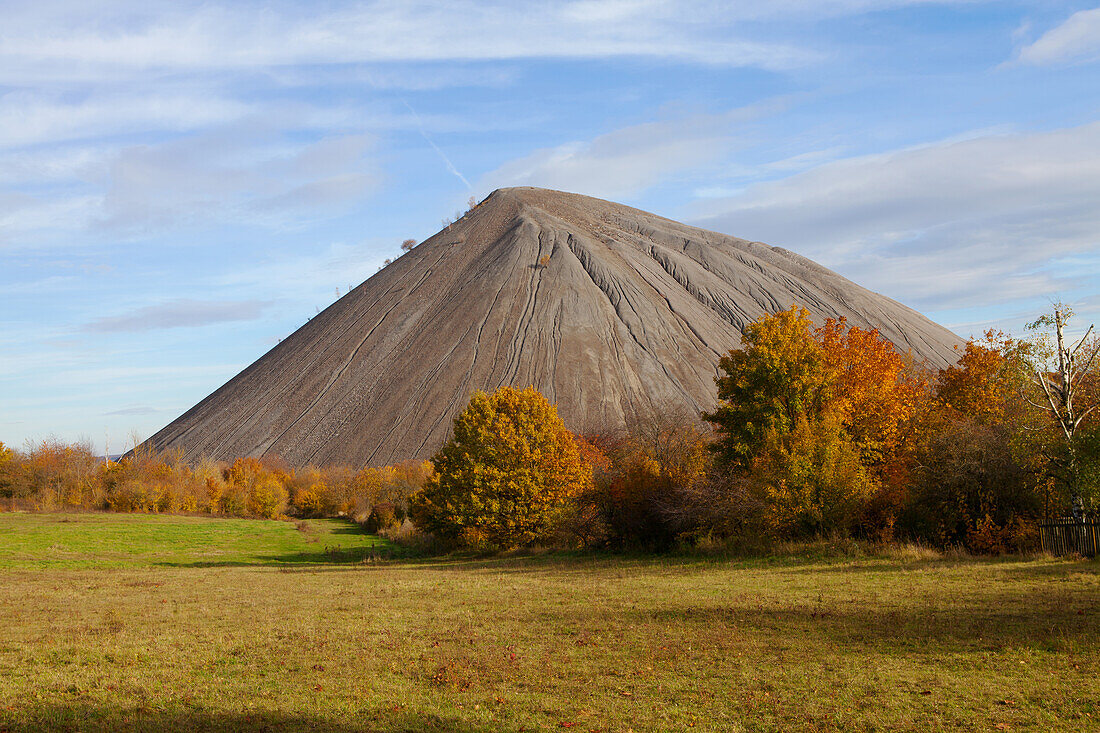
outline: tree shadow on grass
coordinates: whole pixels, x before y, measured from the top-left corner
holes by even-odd
[[[748,599],[732,604],[690,604],[647,611],[631,610],[639,621],[704,627],[710,630],[723,629],[730,633],[765,633],[781,638],[814,638],[842,648],[870,646],[887,651],[946,653],[1019,647],[1054,653],[1082,645],[1095,652],[1100,646],[1100,601],[1085,588],[1059,593],[1039,587],[1011,592],[974,594],[934,604],[917,597],[890,607],[877,602],[870,608],[854,599],[844,603],[822,600],[808,602],[753,605]]]
[[[404,555],[399,548],[380,543],[376,545],[349,548],[325,546],[317,550],[268,555],[258,555],[249,559],[227,560],[162,561],[155,564],[161,567],[186,568],[257,567],[278,568],[339,566],[349,569],[357,566],[401,559]]]
[[[331,521],[325,525],[327,534],[366,536],[371,536],[371,533],[367,531],[360,525],[349,520],[338,523]]]
[[[983,565],[998,573],[1010,572],[1056,579],[1067,572],[1067,564],[1084,573],[1100,573],[1100,560],[1044,560],[1014,556],[991,558],[939,558],[900,560],[883,557],[847,558],[825,558],[813,556],[739,556],[618,553],[597,551],[555,551],[489,555],[469,553],[427,554],[378,539],[370,544],[350,547],[320,545],[314,549],[291,553],[258,555],[245,559],[223,560],[165,561],[156,564],[163,567],[196,568],[229,567],[275,567],[283,569],[338,570],[349,571],[376,564],[398,562],[414,567],[446,572],[569,576],[611,571],[626,576],[658,570],[669,573],[692,572],[719,567],[724,569],[765,572],[819,574],[897,574],[933,569],[949,569],[962,566]],[[355,525],[332,532],[361,535],[365,533]]]
[[[348,722],[336,722],[316,716],[270,711],[260,711],[247,713],[203,710],[187,708],[163,711],[73,703],[38,704],[15,710],[0,710],[0,730],[9,733],[37,731],[77,731],[93,733],[106,733],[116,731],[267,731],[273,733],[288,733],[296,731],[313,731],[319,733],[357,733],[361,732],[402,733],[436,732],[441,733],[473,733],[486,730],[485,724],[474,724],[455,717],[443,717],[434,714],[384,708],[363,712]],[[515,727],[500,721],[492,721],[491,730],[516,731]]]
[[[1030,581],[1050,583],[1050,590],[1059,590],[1071,576],[1087,576],[1100,577],[1100,559],[1027,557],[1023,556],[1002,556],[998,557],[971,557],[910,560],[900,561],[881,558],[872,558],[844,563],[819,563],[795,564],[771,567],[770,571],[781,574],[806,575],[852,575],[881,576],[884,583],[893,582],[910,573],[937,572],[981,572],[975,578],[975,582],[992,583]]]

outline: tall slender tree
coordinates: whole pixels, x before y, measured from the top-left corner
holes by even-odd
[[[1097,408],[1100,402],[1094,401],[1090,404],[1079,402],[1081,381],[1089,372],[1100,349],[1100,339],[1088,340],[1094,329],[1094,323],[1076,343],[1066,343],[1065,328],[1074,311],[1060,303],[1055,305],[1053,313],[1045,314],[1028,325],[1028,329],[1045,331],[1039,337],[1040,341],[1049,340],[1050,334],[1047,329],[1053,329],[1054,344],[1048,344],[1049,359],[1037,361],[1031,376],[1045,398],[1045,403],[1028,399],[1032,406],[1049,414],[1063,435],[1067,452],[1065,476],[1075,511],[1080,504],[1080,470],[1077,441],[1078,430],[1085,418]]]

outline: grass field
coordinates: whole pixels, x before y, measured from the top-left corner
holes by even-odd
[[[375,559],[384,543],[340,522],[295,523],[142,516],[0,514],[0,730],[319,730],[326,731],[635,730],[1081,730],[1100,727],[1100,563],[1043,559],[1019,560],[784,557],[744,560],[548,555],[483,559]]]

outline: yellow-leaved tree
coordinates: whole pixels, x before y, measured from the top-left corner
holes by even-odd
[[[14,473],[17,466],[16,457],[14,452],[0,441],[0,498],[5,497],[13,498],[14,492],[15,478]]]
[[[466,409],[454,419],[454,436],[433,459],[436,473],[410,500],[410,516],[418,526],[445,541],[456,545],[506,548],[529,544],[552,533],[571,500],[590,484],[592,471],[573,436],[546,398],[531,386],[523,390],[505,386],[490,394],[477,390]]]

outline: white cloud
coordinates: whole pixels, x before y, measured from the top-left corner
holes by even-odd
[[[204,95],[160,94],[107,94],[80,101],[66,101],[61,96],[18,91],[0,95],[0,147],[15,147],[44,142],[56,143],[69,140],[132,132],[192,130],[238,119],[250,111],[249,106],[237,101]]]
[[[448,88],[476,87],[503,88],[515,83],[521,77],[518,68],[451,63],[445,66],[433,64],[408,64],[394,65],[372,64],[370,68],[359,65],[350,66],[339,64],[328,66],[290,67],[280,66],[266,68],[263,74],[280,85],[287,87],[314,87],[331,85],[354,86],[367,85],[376,90],[432,91]]]
[[[258,320],[270,303],[261,301],[223,301],[184,299],[174,299],[157,305],[145,306],[117,316],[102,317],[85,324],[82,330],[93,333],[135,333],[174,328],[203,326],[221,323]]]
[[[632,197],[672,175],[715,163],[740,144],[737,134],[741,125],[750,120],[776,110],[782,100],[717,114],[647,123],[619,129],[585,141],[572,142],[538,150],[527,156],[506,163],[483,177],[476,187],[481,194],[500,187],[526,185],[577,192],[604,198],[620,199]]]
[[[95,69],[125,72],[140,69],[233,69],[302,64],[551,58],[595,58],[625,56],[677,59],[696,63],[785,68],[812,63],[818,55],[798,45],[753,40],[753,33],[733,33],[736,22],[815,11],[811,2],[784,3],[778,11],[760,11],[757,3],[683,2],[559,2],[532,4],[462,0],[446,3],[383,1],[339,5],[319,14],[311,5],[308,14],[278,6],[264,8],[183,4],[117,5],[114,13],[100,11],[93,24],[77,10],[67,23],[55,13],[22,13],[6,20],[6,31],[0,34],[0,78],[59,75],[78,64],[83,74]],[[826,14],[908,3],[844,2],[824,4]]]
[[[1100,59],[1100,8],[1076,12],[1063,23],[1047,32],[1031,44],[1020,49],[1017,55],[1017,61],[1039,65],[1049,65],[1065,63],[1094,61]]]
[[[51,236],[58,231],[72,231],[84,228],[101,208],[103,201],[101,196],[80,194],[52,197],[33,196],[28,194],[8,193],[0,190],[0,248],[6,249],[23,248],[33,248],[45,242],[52,241]]]
[[[1074,286],[1081,272],[1048,266],[1057,257],[1100,250],[1100,123],[1040,133],[992,135],[831,162],[781,180],[750,186],[736,196],[698,203],[699,225],[789,248],[840,271],[864,285],[927,309],[947,309],[1054,293]]]
[[[101,167],[113,151],[103,146],[93,145],[69,145],[65,146],[42,146],[29,150],[13,150],[0,153],[0,186],[16,187],[22,184],[35,186],[70,183],[75,180],[85,180]]]
[[[372,154],[377,139],[368,134],[337,134],[317,139],[274,130],[261,120],[253,119],[164,142],[121,147],[80,145],[29,149],[0,155],[0,248],[34,249],[50,243],[68,247],[72,242],[57,239],[56,232],[105,231],[130,234],[224,221],[279,227],[339,212],[370,194],[381,178]]]
[[[237,130],[188,138],[159,146],[137,146],[124,149],[111,164],[101,227],[135,230],[230,219],[234,221],[275,225],[357,200],[371,190],[378,178],[373,163],[367,156],[374,144],[372,136],[349,135],[324,139],[309,145],[292,145],[280,137]]]
[[[8,284],[0,284],[0,294],[9,295],[55,295],[57,292],[67,290],[80,283],[80,279],[72,275],[52,275],[31,281]]]
[[[797,43],[761,40],[752,24],[773,21],[798,23],[911,5],[961,3],[974,0],[693,0],[562,0],[521,4],[506,0],[454,0],[446,3],[400,0],[293,5],[240,3],[158,2],[147,1],[89,4],[43,2],[5,13],[4,31],[0,31],[0,80],[123,78],[143,70],[218,70],[307,65],[441,61],[494,61],[514,59],[638,57],[677,60],[693,63],[785,69],[814,63],[822,54]]]

